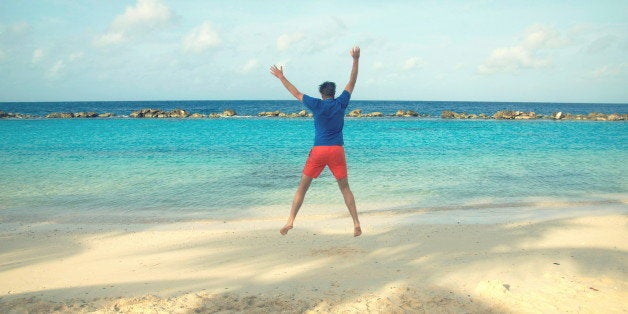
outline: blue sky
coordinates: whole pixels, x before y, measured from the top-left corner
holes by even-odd
[[[336,81],[342,88],[349,77],[351,61],[348,51],[354,44],[362,47],[361,67],[353,99],[372,100],[421,100],[579,102],[628,102],[628,1],[205,1],[185,0],[73,1],[51,0],[25,1],[10,0],[0,2],[0,101],[167,100],[290,99],[290,95],[268,71],[270,64],[283,64],[287,77],[304,93],[317,95],[317,85],[326,80]]]

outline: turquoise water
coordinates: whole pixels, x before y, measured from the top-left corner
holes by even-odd
[[[118,119],[0,120],[0,163],[2,170],[0,177],[0,214],[3,221],[40,217],[64,219],[100,218],[114,221],[122,217],[149,216],[155,219],[274,217],[283,216],[287,213],[305,159],[313,141],[313,121],[309,119],[230,118],[197,120]],[[509,204],[541,200],[615,201],[627,196],[628,122],[522,121],[475,121],[385,118],[381,119],[347,119],[345,126],[345,146],[349,167],[349,180],[361,211],[401,210],[415,208],[434,210],[488,204]],[[326,169],[307,195],[303,211],[308,214],[345,213],[344,203],[330,172]]]

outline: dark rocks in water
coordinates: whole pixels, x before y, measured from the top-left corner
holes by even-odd
[[[95,112],[78,112],[74,114],[74,118],[92,118],[100,116]]]
[[[27,114],[15,113],[9,113],[2,111],[0,111],[0,119],[27,119],[38,118],[38,116],[35,116]]]
[[[149,108],[147,109],[143,109],[132,112],[129,116],[133,118],[185,118],[189,116],[188,112],[182,109],[173,109],[172,111],[168,112],[158,109],[153,109]]]
[[[362,116],[367,117],[384,117],[384,114],[381,112],[372,112],[370,113],[365,114]]]
[[[262,112],[258,113],[258,116],[263,117],[273,117],[286,116],[286,114],[278,110],[274,111]]]
[[[494,114],[493,113],[493,118],[496,119],[506,119],[525,120],[536,119],[541,118],[534,112],[512,111],[506,110],[502,110],[504,111],[499,111]]]
[[[233,116],[237,115],[236,111],[231,109],[227,109],[223,111],[222,116],[225,117]]]
[[[206,116],[206,115],[198,113],[194,113],[190,115],[189,114],[189,118],[205,118]]]
[[[168,113],[170,118],[184,118],[189,116],[190,114],[186,111],[182,109],[174,109]]]
[[[412,110],[399,110],[392,116],[403,117],[413,117],[424,116],[428,116],[423,114],[423,115],[416,112]]]
[[[104,118],[114,117],[116,115],[113,113],[102,113],[97,115],[99,116],[97,117]]]
[[[489,119],[490,117],[485,114],[481,113],[482,114],[468,114],[464,112],[460,113],[455,112],[448,110],[443,110],[441,114],[441,118],[446,119]]]
[[[53,112],[53,113],[48,114],[44,117],[47,118],[73,118],[74,116],[74,114],[70,112],[70,113]]]
[[[349,117],[361,117],[362,115],[362,110],[360,109],[355,109],[351,111],[346,115]]]

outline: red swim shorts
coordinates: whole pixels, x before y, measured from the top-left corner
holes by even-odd
[[[347,168],[345,154],[343,146],[314,146],[311,150],[302,173],[311,178],[317,178],[325,167],[328,166],[335,178],[339,180],[347,177]]]

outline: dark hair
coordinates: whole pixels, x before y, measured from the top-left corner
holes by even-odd
[[[335,83],[327,81],[319,85],[319,91],[321,94],[321,95],[333,98],[335,95],[335,91],[336,87]]]

